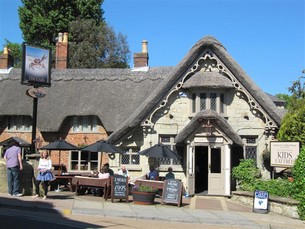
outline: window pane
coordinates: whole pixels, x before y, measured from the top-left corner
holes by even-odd
[[[170,136],[160,136],[160,142],[164,144],[165,143],[170,143]]]
[[[73,118],[73,131],[79,131],[79,127],[78,118],[79,117],[75,116]]]
[[[82,124],[82,130],[85,131],[89,131],[90,127],[88,118],[86,115],[85,117],[81,117],[83,121]]]
[[[211,149],[211,173],[221,173],[221,150],[219,149]]]
[[[98,160],[98,152],[91,152],[91,160]]]
[[[192,94],[192,113],[195,113],[196,111],[196,94]]]
[[[224,94],[220,94],[220,113],[224,113]]]
[[[78,151],[72,151],[71,154],[71,160],[78,160]]]
[[[98,162],[91,162],[90,165],[91,166],[90,170],[98,170]]]
[[[246,143],[251,144],[255,144],[256,142],[256,138],[255,137],[253,138],[248,138],[250,137],[246,138]]]
[[[216,93],[211,93],[210,96],[210,108],[211,110],[215,110],[215,112],[217,107],[216,104]]]
[[[171,163],[171,159],[167,158],[159,158],[159,164],[162,165],[170,165]]]
[[[173,165],[180,165],[181,163],[180,159],[173,159],[172,162]]]
[[[131,164],[137,164],[137,166],[140,162],[140,156],[138,155],[131,155]]]
[[[257,147],[255,146],[246,146],[245,149],[245,155],[246,159],[253,159],[256,163],[256,151]]]
[[[82,162],[83,160],[88,161],[89,160],[89,156],[90,152],[84,152],[86,153],[81,153],[81,158]]]
[[[130,155],[126,154],[124,155],[122,155],[121,160],[121,164],[129,164],[130,162]]]
[[[78,170],[78,162],[76,161],[77,162],[73,161],[71,163],[71,169],[74,170]]]
[[[206,93],[200,93],[200,110],[205,110],[206,108]]]
[[[97,130],[97,118],[98,117],[94,116],[92,118],[92,127],[91,131],[96,132]]]

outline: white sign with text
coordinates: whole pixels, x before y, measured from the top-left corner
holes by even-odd
[[[270,142],[271,146],[271,151],[270,160],[271,166],[284,167],[292,167],[294,163],[299,154],[300,149],[299,148],[300,145],[299,142]]]

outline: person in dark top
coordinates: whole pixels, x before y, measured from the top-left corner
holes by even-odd
[[[159,176],[158,172],[155,168],[154,166],[150,166],[150,171],[146,174],[146,178],[149,180],[159,180]]]
[[[168,170],[168,172],[165,176],[165,180],[171,179],[175,179],[175,176],[173,172],[171,171],[173,171],[172,167],[169,167]]]
[[[112,176],[114,175],[114,171],[111,169],[110,168],[110,167],[109,163],[106,163],[105,165],[104,163],[105,173],[109,173],[111,177]]]

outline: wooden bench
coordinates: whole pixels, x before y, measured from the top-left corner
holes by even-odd
[[[110,194],[111,189],[110,184],[110,178],[103,179],[97,178],[88,177],[78,176],[74,176],[72,179],[72,184],[75,185],[75,189],[76,195],[79,195],[80,193],[81,188],[103,188],[104,190],[104,199],[107,200]]]

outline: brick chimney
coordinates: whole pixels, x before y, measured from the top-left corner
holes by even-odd
[[[147,40],[143,40],[142,43],[142,52],[140,53],[134,53],[134,68],[144,67],[148,67],[148,62],[149,58],[148,51],[148,42]]]
[[[67,69],[68,65],[68,34],[66,31],[63,35],[63,33],[59,33],[58,36],[58,41],[56,44],[56,59],[55,68],[58,69]]]
[[[13,67],[14,63],[14,58],[11,56],[9,51],[7,47],[4,47],[4,51],[3,54],[0,55],[0,69],[10,69],[8,68]]]

